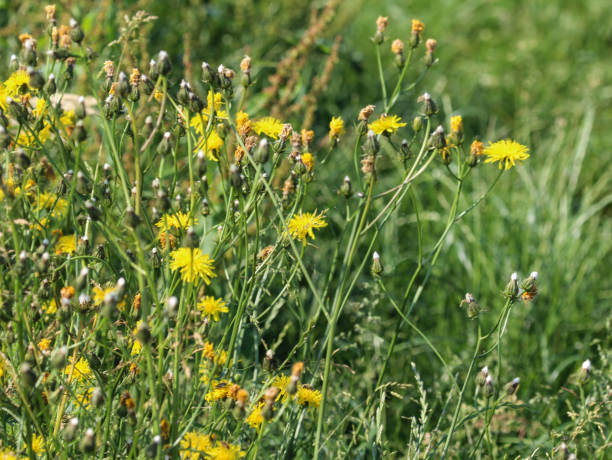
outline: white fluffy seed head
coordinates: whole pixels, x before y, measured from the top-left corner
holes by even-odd
[[[592,368],[591,362],[589,358],[582,363],[582,369],[588,372],[590,372]]]
[[[73,28],[77,27],[78,23],[74,18],[71,18],[69,22],[70,27]]]
[[[532,273],[531,271],[530,277],[535,280],[538,276],[538,272],[537,271],[533,271]]]
[[[516,281],[518,279],[518,275],[517,272],[513,272],[515,273],[512,273],[511,278],[512,281]]]
[[[517,377],[512,380],[512,384],[516,386],[517,385],[520,383],[520,377]]]
[[[166,131],[163,136],[165,139],[169,139],[171,137],[171,133],[167,131]]]
[[[373,255],[373,259],[376,260],[380,260],[380,256],[378,252],[376,251],[374,251]]]

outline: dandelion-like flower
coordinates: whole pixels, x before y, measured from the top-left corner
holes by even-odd
[[[81,358],[75,362],[75,359],[71,357],[70,361],[71,363],[64,370],[64,374],[66,375],[69,382],[75,381],[82,382],[86,380],[90,377],[92,372],[88,363],[87,359]]]
[[[65,215],[67,211],[68,207],[68,202],[64,199],[59,197],[55,194],[51,192],[43,192],[38,195],[34,201],[35,210],[39,211],[44,209],[50,211],[51,216],[56,217],[61,217]]]
[[[180,270],[181,277],[182,281],[194,283],[201,278],[206,284],[210,284],[212,278],[216,276],[213,270],[213,266],[214,260],[207,254],[203,254],[199,248],[189,248],[183,247],[171,252],[170,255],[172,258],[170,265],[171,270]]]
[[[304,386],[299,386],[296,396],[296,400],[298,404],[311,408],[317,408],[320,406],[322,395],[320,391]]]
[[[107,294],[109,294],[115,291],[115,286],[109,286],[105,288],[96,285],[93,288],[93,301],[95,306],[101,306]],[[117,304],[117,308],[122,311],[126,304],[125,300],[123,300]]]
[[[396,115],[381,115],[378,119],[369,124],[368,127],[376,134],[384,134],[382,133],[391,134],[397,132],[398,128],[406,126],[406,123],[402,122],[400,117]]]
[[[183,438],[180,442],[180,453],[181,459],[196,460],[201,459],[204,454],[207,454],[212,447],[212,442],[210,436],[191,431],[185,434]]]
[[[227,313],[228,309],[225,303],[222,299],[216,299],[212,296],[205,296],[197,305],[198,309],[202,312],[202,316],[206,316],[213,319],[215,321],[219,321],[219,313]]]
[[[301,155],[301,160],[305,167],[306,167],[307,171],[311,171],[314,166],[314,158],[312,154],[308,152],[305,153]]]
[[[528,149],[527,147],[515,141],[507,139],[508,140],[502,140],[489,145],[484,150],[484,154],[488,157],[485,161],[485,163],[490,163],[499,162],[499,168],[502,169],[502,167],[507,170],[513,167],[517,161],[523,161],[529,158]]]
[[[316,213],[304,213],[300,210],[299,214],[293,216],[288,223],[288,228],[289,232],[292,237],[301,241],[305,246],[306,242],[306,237],[308,236],[314,240],[315,236],[313,230],[325,227],[327,226],[323,214],[318,215]]]
[[[211,448],[207,453],[206,460],[237,460],[242,457],[246,456],[246,452],[241,451],[239,446],[234,445],[223,442],[217,442],[215,447]]]
[[[329,124],[330,131],[328,136],[333,139],[337,139],[344,134],[345,131],[343,118],[339,117],[333,117]]]
[[[247,418],[246,421],[249,426],[256,429],[259,432],[263,423],[264,419],[263,415],[262,410],[264,406],[264,402],[262,401],[255,406],[250,414]]]
[[[42,455],[45,451],[45,442],[44,438],[40,435],[35,434],[32,436],[31,445],[32,451],[38,456]]]
[[[15,97],[21,94],[29,89],[29,84],[30,78],[25,70],[17,70],[5,81],[4,86],[9,97]]]
[[[271,386],[277,387],[279,391],[276,400],[280,400],[284,403],[287,399],[289,395],[287,390],[290,383],[290,377],[286,375],[280,375],[275,377],[273,381]]]
[[[273,139],[278,139],[280,135],[283,128],[283,125],[281,121],[273,117],[265,117],[256,121],[253,126],[253,130],[259,135],[264,134],[269,137]]]
[[[56,255],[67,254],[72,254],[76,249],[76,234],[61,236],[58,240],[56,244],[55,253]]]
[[[180,211],[174,213],[170,213],[163,215],[159,221],[155,224],[158,228],[166,230],[173,228],[181,230],[186,230],[187,228],[195,226],[198,222],[197,217],[191,217],[187,214]]]

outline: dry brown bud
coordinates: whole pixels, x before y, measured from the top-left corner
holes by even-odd
[[[372,114],[373,114],[375,107],[374,105],[369,105],[360,110],[358,120],[361,121],[367,121]]]
[[[377,29],[380,33],[384,32],[388,24],[388,17],[385,17],[379,16],[376,21]]]

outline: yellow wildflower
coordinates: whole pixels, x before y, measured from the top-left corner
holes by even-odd
[[[286,375],[275,376],[271,386],[275,386],[279,391],[277,398],[277,400],[282,400],[280,401],[285,402],[289,396],[287,389],[289,385],[290,381],[290,377]]]
[[[66,375],[69,382],[77,381],[82,382],[86,380],[90,377],[92,372],[86,359],[82,358],[75,362],[75,358],[71,356],[70,360],[70,364],[64,370],[64,374]]]
[[[84,388],[77,392],[76,397],[78,404],[88,410],[91,406],[91,401],[94,389],[94,387],[90,387],[88,388]]]
[[[42,455],[45,451],[45,442],[44,438],[40,435],[34,434],[33,436],[32,434],[31,445],[32,451],[37,455]]]
[[[58,240],[56,244],[55,255],[67,254],[72,254],[76,249],[76,234],[61,236]]]
[[[199,248],[191,248],[183,247],[171,252],[172,261],[169,266],[173,270],[180,270],[181,279],[186,282],[195,282],[201,278],[206,284],[210,284],[212,278],[216,276],[213,270],[213,266],[214,260],[207,254],[203,254]]]
[[[451,117],[450,123],[451,127],[451,133],[462,133],[463,131],[463,127],[462,116],[458,115],[456,116]]]
[[[21,69],[16,71],[6,80],[4,84],[6,91],[10,97],[14,98],[22,94],[26,93],[29,89],[29,82],[30,78],[26,71]]]
[[[196,460],[200,460],[204,454],[208,453],[212,446],[212,441],[210,436],[191,431],[185,434],[180,443],[180,453],[181,459]]]
[[[345,132],[343,119],[340,117],[333,117],[329,124],[330,131],[328,136],[333,139],[338,139]]]
[[[115,290],[115,286],[110,286],[103,288],[96,284],[93,288],[93,301],[95,306],[100,306],[104,301],[105,296],[111,293]],[[117,308],[122,311],[126,304],[125,300],[123,300],[117,304]]]
[[[312,408],[317,408],[320,406],[322,395],[318,390],[315,390],[306,386],[300,386],[297,391],[296,398],[298,404]]]
[[[507,170],[514,166],[516,161],[521,161],[526,160],[529,156],[527,147],[516,142],[517,141],[509,140],[502,140],[489,145],[484,150],[484,154],[488,156],[484,163],[499,162],[499,167],[501,170],[503,166]]]
[[[142,346],[140,342],[138,340],[134,340],[131,351],[130,355],[132,356],[136,356],[140,354],[142,350]]]
[[[46,351],[47,352],[48,352],[51,342],[48,338],[42,338],[38,343],[37,345],[40,351],[43,352],[44,355]]]
[[[64,199],[51,192],[43,192],[38,195],[34,201],[35,211],[46,210],[50,211],[50,215],[53,217],[61,217],[65,215],[67,211],[68,207],[68,202]]]
[[[263,400],[255,406],[250,414],[246,420],[247,424],[258,431],[260,430],[264,420],[263,416],[262,411],[264,404]]]
[[[48,303],[43,306],[43,309],[46,314],[51,315],[55,314],[57,311],[57,304],[54,298],[48,302]]]
[[[401,118],[396,115],[381,115],[380,118],[369,124],[369,128],[376,134],[392,134],[396,132],[400,127],[406,126],[406,123],[401,122]]]
[[[206,316],[213,319],[215,321],[219,321],[219,314],[228,312],[228,309],[225,303],[222,299],[216,299],[212,296],[204,296],[197,305],[198,309],[202,312],[202,316]]]
[[[312,154],[308,152],[301,154],[301,159],[307,170],[307,171],[311,171],[314,166],[314,158]]]
[[[201,150],[205,152],[208,159],[214,161],[218,161],[218,154],[223,146],[224,142],[222,138],[218,134],[214,128],[207,136],[202,136],[196,148],[197,150]]]
[[[313,231],[315,229],[326,227],[327,223],[325,222],[323,214],[318,215],[316,213],[304,213],[300,210],[299,214],[293,216],[288,223],[288,229],[291,236],[296,239],[301,240],[305,246],[306,242],[306,237],[310,236],[314,241],[315,237]]]
[[[419,34],[419,36],[424,32],[425,28],[425,24],[419,20],[416,19],[412,19],[412,23],[411,32],[414,34]]]
[[[158,228],[165,229],[169,229],[173,228],[181,230],[186,230],[186,229],[195,225],[198,223],[197,217],[191,217],[187,214],[179,211],[175,213],[170,213],[163,215],[159,221],[155,224]]]
[[[237,460],[242,457],[246,456],[246,452],[241,451],[239,446],[234,445],[223,442],[217,442],[216,445],[207,452],[206,457],[207,460]]]
[[[263,134],[273,139],[278,139],[280,135],[283,128],[283,125],[281,121],[273,117],[265,117],[256,121],[253,126],[253,130],[259,135]]]

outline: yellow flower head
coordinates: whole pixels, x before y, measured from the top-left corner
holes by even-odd
[[[61,236],[58,240],[56,244],[55,255],[67,254],[72,254],[76,249],[76,234]]]
[[[48,352],[51,342],[48,338],[42,338],[38,343],[38,347],[41,352],[43,352],[43,354],[46,352]]]
[[[417,34],[421,35],[424,32],[425,28],[425,24],[419,20],[415,19],[412,19],[412,26],[411,30],[413,34]]]
[[[43,192],[36,197],[34,201],[34,206],[37,211],[45,210],[50,211],[50,215],[53,217],[61,217],[65,215],[67,211],[68,207],[68,202],[64,199],[59,197],[55,194],[51,192]]]
[[[516,161],[523,161],[529,158],[528,149],[526,146],[520,144],[515,141],[507,139],[496,142],[486,147],[483,153],[488,157],[485,161],[485,163],[490,163],[499,162],[499,168],[509,169],[514,166]]]
[[[259,135],[264,134],[269,137],[273,139],[278,139],[280,135],[283,128],[283,125],[281,121],[275,118],[271,117],[265,117],[256,121],[253,126],[253,130]]]
[[[264,420],[262,411],[264,404],[263,400],[255,406],[250,414],[247,418],[246,421],[249,426],[256,429],[259,433]]]
[[[14,98],[22,94],[27,93],[29,89],[29,84],[30,78],[25,70],[17,70],[6,80],[4,84],[6,91],[10,97]]]
[[[207,454],[212,447],[212,441],[210,436],[191,431],[185,434],[180,443],[180,453],[181,459],[196,460],[200,460],[204,454]]]
[[[306,237],[310,236],[314,241],[315,237],[313,231],[315,229],[326,227],[327,223],[325,222],[323,213],[319,215],[315,213],[304,213],[300,210],[299,214],[294,215],[290,220],[288,224],[288,229],[291,236],[296,239],[301,240],[305,246],[306,242]]]
[[[312,408],[317,408],[320,406],[322,395],[319,391],[305,386],[300,386],[297,391],[296,398],[298,404]]]
[[[247,122],[248,124],[249,120],[249,116],[246,112],[242,111],[239,111],[236,115],[236,125],[239,131]]]
[[[289,396],[287,389],[289,385],[290,381],[290,377],[286,375],[280,375],[275,377],[272,383],[272,386],[277,387],[279,391],[278,395],[276,399],[285,402]]]
[[[212,129],[210,133],[206,136],[202,136],[199,141],[196,147],[197,150],[201,150],[206,153],[207,158],[213,161],[218,161],[218,153],[223,146],[224,142],[222,138],[218,134],[215,129]]]
[[[314,158],[312,154],[307,152],[301,155],[301,159],[302,163],[306,166],[307,171],[311,171],[314,166]]]
[[[205,316],[211,318],[215,321],[219,321],[219,313],[227,313],[228,309],[225,303],[222,299],[216,299],[212,296],[204,296],[197,305],[198,309],[202,312],[202,316]]]
[[[239,446],[234,445],[223,442],[217,442],[215,446],[208,451],[206,459],[209,460],[237,460],[245,456],[246,456],[246,452],[241,451]]]
[[[70,360],[71,363],[64,370],[64,374],[66,375],[69,382],[75,381],[83,382],[90,377],[92,372],[86,359],[82,358],[75,362],[75,360],[72,356]]]
[[[46,314],[51,315],[55,314],[57,311],[57,304],[54,298],[48,302],[48,303],[43,306],[43,309]]]
[[[456,116],[451,117],[450,123],[451,127],[451,133],[462,133],[463,131],[463,127],[462,116],[458,115]]]
[[[115,291],[115,286],[109,286],[105,288],[101,287],[97,285],[93,287],[93,301],[95,306],[101,306],[107,294],[109,294]],[[123,300],[117,304],[117,308],[122,311],[126,304],[125,300]]]
[[[169,213],[162,216],[160,220],[156,224],[156,226],[161,229],[166,230],[174,228],[180,230],[185,230],[190,227],[195,226],[198,222],[197,217],[192,217],[190,218],[188,214],[179,211],[175,213]]]
[[[381,117],[370,124],[369,123],[369,128],[376,134],[392,134],[396,132],[400,127],[406,126],[406,123],[401,122],[401,118],[396,115],[391,116],[387,115],[381,115]]]
[[[180,270],[181,279],[186,282],[195,283],[198,279],[202,279],[206,284],[210,284],[212,278],[216,276],[213,270],[213,266],[214,260],[207,254],[203,254],[199,248],[191,248],[183,247],[171,252],[170,255],[172,258],[170,265],[171,270]]]
[[[44,438],[40,435],[35,434],[32,436],[31,445],[32,451],[38,456],[42,455],[45,451],[45,442]]]
[[[329,124],[330,131],[328,136],[333,139],[338,139],[345,132],[343,119],[340,117],[333,117]]]

